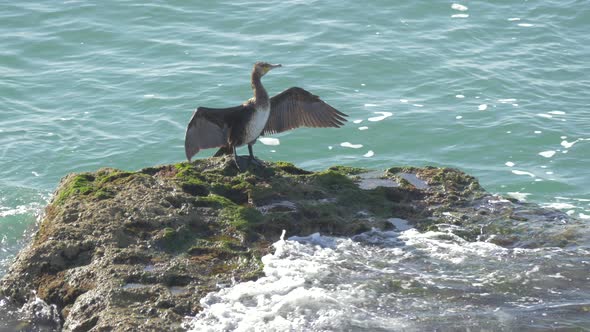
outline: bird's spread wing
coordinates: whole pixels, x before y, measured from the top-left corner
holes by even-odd
[[[229,108],[219,109],[200,107],[195,111],[187,127],[185,138],[185,150],[187,158],[190,161],[192,157],[202,149],[220,147],[227,144],[229,132],[227,118],[236,112],[240,112],[244,109],[244,105]]]
[[[271,106],[270,115],[262,134],[273,134],[304,126],[307,127],[340,127],[348,120],[344,119],[347,115],[335,109],[320,99],[320,98],[301,88],[296,87],[292,87],[276,95],[271,98]]]

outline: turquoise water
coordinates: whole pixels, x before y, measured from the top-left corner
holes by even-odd
[[[92,171],[104,166],[133,170],[152,165],[183,161],[184,130],[196,106],[224,107],[239,104],[251,96],[249,73],[255,60],[282,63],[284,67],[270,73],[262,80],[271,95],[295,85],[309,90],[349,116],[350,122],[342,129],[300,129],[275,136],[281,145],[256,144],[255,155],[266,160],[286,160],[309,169],[322,169],[336,163],[380,169],[393,165],[432,165],[457,167],[477,177],[488,191],[560,208],[577,218],[590,219],[590,174],[587,170],[590,159],[590,3],[586,1],[507,1],[479,2],[434,2],[251,1],[163,2],[106,1],[98,2],[67,1],[5,2],[0,3],[0,255],[0,276],[19,248],[61,177],[71,172]],[[208,157],[214,151],[203,151],[197,157]],[[361,148],[341,146],[345,141]]]

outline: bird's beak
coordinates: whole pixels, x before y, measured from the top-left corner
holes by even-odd
[[[272,69],[280,67],[282,67],[282,65],[280,64],[271,64],[270,68]]]

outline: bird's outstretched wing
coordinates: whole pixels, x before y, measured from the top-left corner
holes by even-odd
[[[194,112],[186,130],[185,141],[185,150],[186,156],[189,162],[194,155],[203,149],[219,147],[227,145],[229,132],[227,119],[236,112],[242,111],[245,107],[244,105],[234,107],[219,109],[200,107]]]
[[[344,119],[347,115],[337,110],[320,99],[320,98],[301,88],[296,87],[292,87],[271,98],[271,106],[270,115],[262,134],[273,134],[304,126],[307,127],[340,127],[348,120]]]

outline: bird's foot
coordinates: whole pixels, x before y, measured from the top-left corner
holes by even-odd
[[[243,172],[248,168],[249,164],[249,162],[242,157],[235,157],[234,160],[236,166],[239,172]]]
[[[247,156],[238,156],[238,157],[234,159],[235,164],[239,172],[243,172],[247,170],[250,166],[259,167],[265,167],[264,162],[256,158],[251,157]]]
[[[249,157],[249,163],[259,167],[263,167],[264,165],[264,163],[260,160],[254,157]]]

